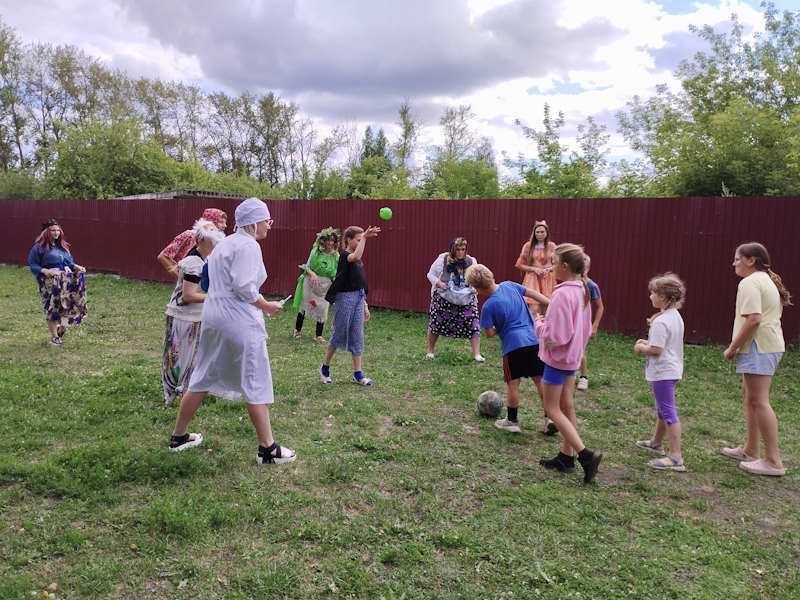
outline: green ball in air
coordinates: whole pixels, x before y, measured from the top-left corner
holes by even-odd
[[[382,220],[384,220],[388,221],[388,220],[392,219],[393,214],[391,209],[392,208],[384,207],[379,210],[379,215]]]

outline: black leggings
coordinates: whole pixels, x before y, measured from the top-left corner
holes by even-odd
[[[298,312],[296,321],[295,328],[299,333],[302,329],[305,317],[305,312]],[[324,322],[316,322],[316,337],[321,337],[323,332]]]

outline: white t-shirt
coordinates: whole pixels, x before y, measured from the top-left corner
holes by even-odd
[[[203,303],[184,303],[182,290],[184,281],[188,281],[199,285],[203,267],[205,262],[194,248],[185,258],[178,262],[179,275],[169,303],[166,308],[166,314],[184,321],[197,322],[201,321],[203,307]]]
[[[650,325],[648,337],[648,343],[652,346],[663,348],[660,356],[648,356],[645,369],[646,381],[677,380],[682,379],[684,352],[683,348],[684,334],[684,322],[678,310],[674,308],[670,308],[654,317]]]

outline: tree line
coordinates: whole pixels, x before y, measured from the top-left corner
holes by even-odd
[[[444,137],[441,146],[420,149],[421,125],[408,98],[397,107],[398,138],[389,140],[382,129],[343,124],[322,135],[298,105],[273,94],[208,92],[184,83],[126,76],[73,46],[23,42],[15,30],[0,20],[0,197],[33,198],[106,198],[176,189],[199,189],[275,198],[456,198],[736,195],[799,195],[800,184],[800,12],[781,11],[764,2],[765,31],[750,42],[734,14],[730,30],[722,34],[709,27],[691,29],[707,43],[707,49],[682,62],[674,72],[681,85],[676,92],[662,85],[651,98],[634,97],[617,115],[618,129],[639,157],[634,160],[608,161],[608,130],[590,118],[577,126],[576,147],[568,148],[561,139],[566,117],[546,104],[540,125],[534,127],[517,120],[521,132],[530,142],[530,155],[497,157],[490,140],[480,135],[470,106],[446,107],[438,120]],[[498,159],[512,176],[501,178],[498,173]],[[421,152],[426,156],[421,165],[415,159]]]

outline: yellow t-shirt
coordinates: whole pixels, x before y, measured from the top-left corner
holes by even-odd
[[[751,343],[754,339],[759,353],[785,352],[785,345],[780,321],[783,307],[778,289],[768,274],[763,271],[757,271],[741,280],[738,286],[736,302],[736,311],[733,329],[733,339],[737,336],[745,322],[745,315],[754,314],[761,314],[761,320],[752,338],[745,341],[739,349],[738,353],[746,353],[750,351]]]

